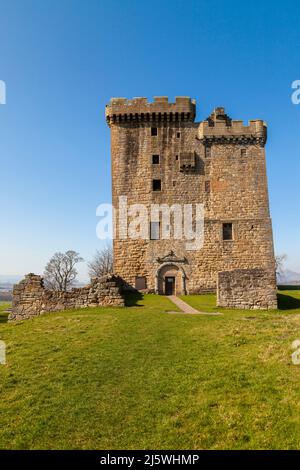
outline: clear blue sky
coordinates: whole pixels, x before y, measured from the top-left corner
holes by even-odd
[[[300,107],[291,103],[291,83],[300,77],[300,3],[295,1],[169,0],[152,1],[120,0],[1,0],[0,57],[0,78],[7,84],[7,104],[0,107],[1,214],[0,247],[0,274],[23,274],[30,271],[40,273],[53,252],[75,249],[88,260],[102,243],[96,237],[96,208],[99,203],[109,201],[111,196],[110,173],[109,131],[104,118],[104,109],[111,96],[125,97],[167,95],[172,99],[177,95],[188,95],[197,99],[197,121],[206,118],[215,106],[224,106],[233,119],[266,119],[269,127],[267,150],[268,175],[276,252],[288,254],[288,267],[300,272],[300,219],[298,215],[300,160],[299,151]]]

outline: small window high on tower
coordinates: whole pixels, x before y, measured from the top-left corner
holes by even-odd
[[[210,158],[211,156],[211,148],[210,146],[206,146],[205,149],[205,156],[206,158]]]

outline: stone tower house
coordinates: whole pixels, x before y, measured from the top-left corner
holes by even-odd
[[[128,99],[114,97],[106,107],[106,119],[111,131],[111,142],[113,206],[118,209],[120,196],[126,196],[128,205],[143,204],[150,208],[151,204],[204,204],[204,244],[200,249],[191,251],[187,249],[185,240],[177,239],[171,234],[169,239],[161,239],[161,223],[159,219],[149,222],[149,239],[121,237],[117,226],[114,248],[114,272],[134,287],[158,293],[179,294],[216,291],[218,281],[226,279],[228,291],[233,292],[231,283],[236,287],[237,274],[256,291],[258,283],[269,300],[265,307],[276,307],[275,292],[276,288],[272,228],[269,210],[265,157],[265,146],[267,134],[266,124],[261,120],[252,120],[245,126],[242,121],[233,120],[225,113],[224,108],[216,108],[204,122],[195,122],[196,102],[187,97],[176,97],[175,103],[170,103],[167,97],[155,97],[153,103],[144,98]],[[230,276],[218,276],[223,272],[234,273],[234,278]]]

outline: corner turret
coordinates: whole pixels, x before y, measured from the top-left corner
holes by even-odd
[[[198,138],[205,144],[220,143],[235,143],[243,145],[250,144],[256,144],[262,147],[266,144],[267,136],[267,124],[262,120],[250,120],[247,126],[244,125],[243,121],[237,120],[233,120],[225,113],[225,109],[222,107],[217,107],[206,120],[200,123],[198,131]]]

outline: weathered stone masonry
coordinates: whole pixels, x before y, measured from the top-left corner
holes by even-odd
[[[276,291],[274,288],[275,279],[273,274],[262,269],[244,270],[236,270],[218,273],[218,277],[217,302],[218,306],[245,309],[277,309],[277,300]]]
[[[74,288],[67,292],[57,291],[45,289],[42,277],[34,274],[28,274],[20,283],[14,286],[12,310],[8,320],[24,320],[48,312],[62,311],[68,309],[103,306],[124,306],[124,299],[121,293],[121,282],[116,276],[108,275],[97,279],[93,279],[89,285],[81,288]]]
[[[170,103],[167,97],[156,97],[152,103],[145,98],[137,98],[130,100],[123,98],[112,98],[110,104],[106,106],[106,117],[111,133],[113,206],[118,207],[119,196],[126,196],[128,204],[143,203],[150,209],[151,204],[188,204],[203,203],[205,210],[204,233],[204,247],[197,251],[186,251],[185,241],[172,239],[166,240],[121,239],[117,236],[114,242],[114,272],[132,286],[146,288],[149,292],[166,293],[166,278],[175,278],[175,294],[216,291],[219,272],[232,271],[237,269],[264,270],[272,281],[273,294],[276,290],[272,226],[270,217],[264,147],[267,139],[267,127],[263,120],[251,120],[247,126],[241,121],[233,120],[225,113],[224,108],[216,108],[207,119],[199,123],[194,122],[196,110],[195,101],[187,97],[177,97],[175,103]],[[229,224],[232,229],[232,238],[226,241],[222,235],[223,224]],[[153,191],[153,179],[161,180],[161,190]],[[265,290],[269,293],[269,283]],[[153,155],[157,156],[154,164]]]

